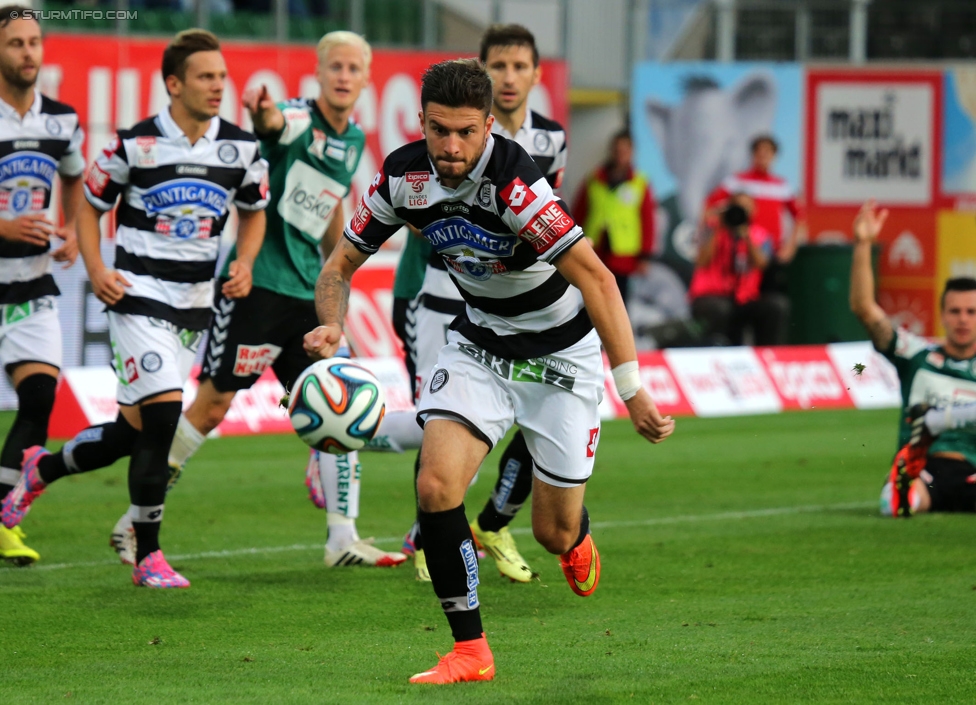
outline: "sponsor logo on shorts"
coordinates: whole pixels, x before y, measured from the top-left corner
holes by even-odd
[[[16,323],[27,318],[31,315],[31,301],[19,304],[8,304],[3,307],[3,321],[4,325],[8,325]]]
[[[436,370],[432,376],[430,384],[430,389],[431,393],[436,393],[446,385],[449,380],[449,374],[447,370],[441,367],[440,369]]]
[[[460,351],[471,357],[500,377],[513,382],[532,382],[556,386],[569,391],[573,390],[578,369],[575,364],[549,357],[526,360],[507,360],[494,355],[473,344],[461,343],[459,347]]]
[[[519,234],[522,239],[529,243],[538,254],[542,254],[549,250],[562,237],[571,231],[575,224],[573,220],[561,207],[556,201],[551,201],[539,211],[533,219],[523,228]]]
[[[595,457],[596,448],[598,443],[599,431],[599,427],[589,430],[589,439],[586,448],[586,457],[591,458]]]
[[[130,385],[139,379],[139,375],[137,365],[134,357],[129,357],[124,361],[123,366],[122,373],[124,377],[124,384]]]
[[[260,345],[238,345],[233,372],[234,376],[245,377],[262,374],[280,355],[282,348],[271,344],[262,344]]]
[[[148,373],[153,373],[158,371],[161,369],[163,362],[161,357],[158,353],[151,351],[143,355],[140,361],[140,365],[143,370]]]
[[[500,195],[514,214],[518,215],[532,203],[536,200],[536,194],[518,177],[502,190]]]
[[[236,146],[229,143],[224,143],[218,149],[218,157],[224,164],[231,164],[238,160],[239,152]]]

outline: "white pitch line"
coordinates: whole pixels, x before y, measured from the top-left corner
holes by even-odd
[[[870,508],[876,506],[877,502],[854,502],[824,505],[807,505],[750,510],[698,515],[684,515],[651,518],[640,520],[592,522],[590,527],[598,529],[634,528],[638,527],[746,519],[799,514]],[[317,544],[294,544],[285,546],[265,547],[257,547],[210,551],[188,554],[169,555],[167,559],[173,562],[214,558],[224,558],[251,555],[270,554],[301,551],[323,550],[323,543]],[[119,560],[101,560],[94,561],[51,564],[34,566],[32,570],[57,570],[118,565]],[[374,540],[378,544],[401,542],[403,537],[383,537]],[[511,533],[519,535],[531,534],[531,528],[527,527],[512,528]]]

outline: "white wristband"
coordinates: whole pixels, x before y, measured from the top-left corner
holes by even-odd
[[[642,386],[639,371],[639,365],[637,361],[629,361],[621,364],[611,370],[617,391],[620,397],[623,401],[627,401],[636,395]]]

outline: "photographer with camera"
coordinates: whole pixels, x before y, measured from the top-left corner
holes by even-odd
[[[706,341],[712,345],[741,345],[745,328],[751,328],[755,345],[776,345],[784,343],[790,304],[784,295],[775,292],[761,293],[762,276],[773,256],[773,239],[769,232],[754,222],[755,202],[746,193],[735,193],[705,222],[717,222],[717,226],[705,229],[689,291],[693,318],[702,326]]]

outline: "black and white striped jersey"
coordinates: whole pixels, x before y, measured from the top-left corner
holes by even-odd
[[[454,321],[453,328],[486,350],[506,359],[526,359],[550,354],[573,345],[593,329],[578,289],[568,284],[552,263],[584,236],[531,157],[517,144],[500,136],[489,136],[484,154],[472,172],[457,189],[447,189],[440,184],[429,159],[424,140],[412,143],[390,153],[345,229],[345,235],[360,251],[371,254],[406,222],[418,229],[443,259],[466,304],[466,313]]]
[[[28,214],[46,212],[50,205],[55,172],[68,177],[81,176],[86,165],[80,150],[84,138],[77,114],[72,107],[46,97],[35,89],[32,106],[22,118],[14,108],[0,99],[0,219],[13,220]],[[0,240],[0,304],[21,303],[46,295],[57,295],[59,291],[51,274],[50,247]]]
[[[568,157],[568,146],[566,132],[560,124],[533,111],[529,110],[522,125],[514,135],[510,134],[497,120],[493,123],[492,132],[514,141],[520,145],[533,159],[546,178],[553,190],[558,192],[561,186]]]
[[[85,185],[86,198],[97,210],[110,211],[119,196],[115,268],[132,284],[121,301],[108,310],[159,318],[191,330],[202,330],[209,324],[220,233],[226,222],[231,202],[243,210],[264,210],[268,201],[268,164],[259,154],[256,136],[220,118],[214,117],[205,135],[192,146],[167,110],[126,130],[121,130],[90,166]]]

